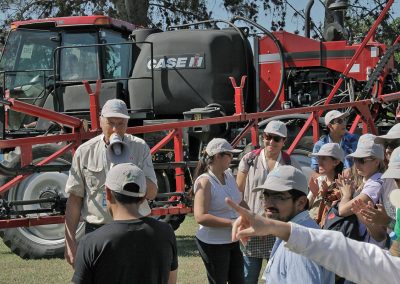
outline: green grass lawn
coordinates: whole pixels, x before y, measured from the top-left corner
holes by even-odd
[[[64,259],[36,260],[24,260],[17,256],[11,253],[10,249],[4,245],[0,240],[0,265],[1,269],[0,276],[0,284],[19,283],[25,283],[29,284],[34,283],[46,284],[55,283],[70,283],[73,271]],[[205,269],[196,247],[194,239],[194,236],[197,229],[197,225],[192,216],[188,216],[176,233],[178,246],[179,263],[178,274],[178,283],[207,283]]]
[[[33,283],[50,284],[69,283],[73,273],[72,268],[68,265],[64,259],[24,260],[12,253],[9,248],[5,246],[0,239],[0,265],[1,269],[0,276],[0,284],[20,283],[35,284]],[[194,237],[198,226],[194,220],[193,216],[187,216],[180,228],[175,232],[177,238],[179,262],[178,275],[178,283],[202,284],[207,282],[206,272],[202,261],[199,255],[195,242]]]

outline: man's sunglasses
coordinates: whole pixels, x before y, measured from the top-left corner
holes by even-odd
[[[362,164],[362,165],[369,161],[371,161],[375,160],[375,158],[367,157],[365,158],[354,158],[354,162],[357,163]]]
[[[276,142],[279,142],[285,138],[279,136],[267,134],[264,134],[263,137],[264,140],[268,141],[272,140]]]
[[[395,139],[397,140],[387,141],[384,143],[384,147],[387,148],[394,149],[400,146],[400,142],[399,139]]]
[[[348,121],[346,119],[340,118],[336,118],[338,119],[334,119],[332,122],[332,124],[344,124]]]

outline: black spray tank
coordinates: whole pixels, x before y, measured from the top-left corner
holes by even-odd
[[[153,57],[151,57],[151,49],[149,44],[143,45],[132,74],[132,78],[147,77],[151,76],[151,67],[154,71],[154,104],[152,108],[151,79],[138,79],[130,80],[129,85],[130,102],[132,110],[154,110],[155,117],[181,117],[184,112],[194,108],[205,107],[210,104],[219,103],[228,115],[234,112],[234,90],[228,77],[234,76],[239,85],[241,76],[246,75],[252,70],[251,48],[247,40],[236,29],[220,29],[192,30],[186,29],[151,34],[145,40],[153,44]],[[247,92],[246,86],[245,97]]]

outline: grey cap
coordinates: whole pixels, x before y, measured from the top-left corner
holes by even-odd
[[[373,141],[373,143],[376,139],[376,135],[368,133],[364,134],[359,137],[358,143],[364,141]]]
[[[144,197],[146,194],[146,180],[144,172],[139,168],[135,165],[131,163],[121,163],[123,164],[118,164],[111,168],[107,175],[105,185],[110,190],[120,194],[132,197]],[[151,210],[146,199],[139,205],[139,212],[142,216],[146,216],[150,214]],[[139,186],[138,192],[133,192],[125,190],[124,186],[128,184],[133,183]]]
[[[343,162],[344,158],[344,151],[343,151],[338,143],[327,143],[323,145],[318,152],[319,153],[314,153],[309,156],[313,156],[311,157],[327,156],[332,157]]]
[[[400,122],[392,127],[391,128],[387,133],[386,135],[377,136],[375,140],[376,143],[380,143],[382,144],[386,141],[384,140],[389,140],[400,139]]]
[[[124,118],[129,119],[130,117],[129,118],[127,107],[124,101],[117,99],[109,99],[104,105],[101,112],[101,116],[108,118],[111,117]]]
[[[332,110],[327,113],[326,114],[324,118],[326,126],[327,125],[333,120],[339,118],[345,118],[349,116],[349,114],[347,113],[343,113],[336,110]]]
[[[382,176],[382,178],[387,178],[400,179],[400,147],[396,147],[398,148],[394,149],[390,157],[390,162],[389,160],[388,168]]]
[[[214,138],[207,144],[206,151],[208,155],[209,156],[213,156],[219,153],[228,152],[234,153],[238,153],[242,151],[240,150],[234,149],[228,141],[222,138]]]
[[[307,195],[308,193],[308,185],[307,180],[305,176],[302,171],[292,166],[287,165],[283,165],[271,171],[267,176],[266,180],[264,184],[253,189],[252,191],[254,192],[262,190],[268,190],[280,192],[287,191],[295,189],[304,193]]]
[[[361,136],[358,142],[356,151],[353,153],[347,156],[348,157],[359,158],[374,157],[380,160],[384,160],[384,150],[381,144],[376,144],[370,135],[366,134]]]
[[[285,138],[287,137],[287,128],[285,124],[285,123],[282,122],[277,120],[275,121],[271,121],[269,122],[264,130],[264,133],[270,134],[274,134]]]

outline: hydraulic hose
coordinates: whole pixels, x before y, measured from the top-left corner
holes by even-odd
[[[254,26],[262,31],[273,41],[277,48],[280,57],[281,73],[279,86],[275,96],[273,100],[268,107],[265,108],[265,109],[261,111],[264,112],[268,111],[275,105],[279,98],[279,96],[283,87],[285,79],[285,57],[283,49],[278,39],[269,31],[260,25],[255,22],[243,17],[239,16],[236,16],[231,19],[232,24],[233,23],[237,20],[241,20],[246,22]]]

